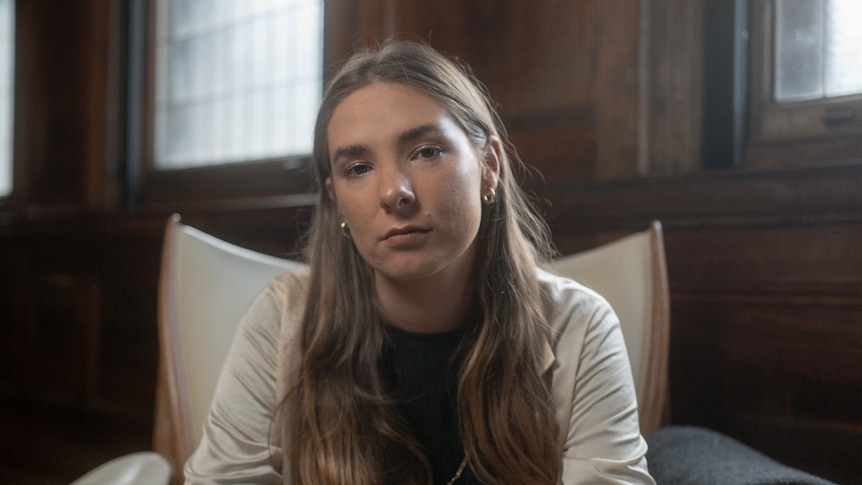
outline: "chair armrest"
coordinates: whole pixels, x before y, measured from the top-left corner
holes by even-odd
[[[156,452],[138,452],[121,456],[104,463],[73,482],[69,485],[150,485],[169,484],[172,472],[169,462]]]

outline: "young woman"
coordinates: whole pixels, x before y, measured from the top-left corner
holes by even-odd
[[[308,238],[307,270],[281,275],[254,303],[241,325],[218,386],[202,442],[184,469],[187,483],[388,484],[456,484],[653,483],[645,463],[646,444],[639,432],[635,391],[617,318],[604,300],[576,283],[541,271],[537,263],[549,254],[547,227],[530,209],[514,177],[517,159],[485,91],[466,68],[419,42],[388,42],[376,51],[359,52],[346,62],[327,88],[317,119],[312,166],[321,193]]]

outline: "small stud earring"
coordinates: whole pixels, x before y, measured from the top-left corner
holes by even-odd
[[[351,238],[351,235],[349,227],[346,222],[347,221],[343,221],[340,225],[342,237]]]
[[[489,206],[493,205],[496,201],[496,192],[494,188],[490,188],[490,190],[488,194],[482,195],[482,201],[485,205]]]

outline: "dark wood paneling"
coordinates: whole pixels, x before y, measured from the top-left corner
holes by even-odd
[[[678,226],[705,227],[720,225],[747,226],[828,222],[858,220],[862,217],[862,198],[858,189],[862,184],[862,163],[780,171],[730,170],[683,176],[653,177],[643,180],[582,183],[553,179],[547,181],[545,193],[555,202],[554,218],[561,227],[576,224],[591,231],[610,228],[630,229],[643,226],[649,218],[665,219]]]
[[[22,211],[30,214],[49,213],[65,213],[104,208],[107,194],[116,191],[106,174],[108,101],[112,92],[108,85],[110,9],[107,3],[90,0],[59,4],[50,0],[35,0],[16,3],[15,133],[16,165],[13,203]]]
[[[858,290],[853,296],[812,302],[806,295],[751,295],[728,297],[721,295],[675,295],[672,302],[673,318],[670,387],[674,422],[707,426],[732,435],[780,460],[847,484],[862,482],[858,465],[862,448],[862,362],[862,293]]]
[[[595,98],[592,105],[596,118],[597,131],[596,136],[597,149],[595,162],[598,180],[629,178],[638,174],[639,145],[639,110],[643,108],[640,104],[639,53],[638,44],[641,38],[639,3],[625,0],[596,1],[598,30],[593,43],[597,62],[595,78]]]
[[[12,254],[21,260],[4,276],[15,281],[17,287],[11,296],[4,294],[2,307],[11,307],[21,328],[11,380],[6,383],[12,394],[38,400],[45,400],[93,410],[103,405],[118,409],[129,406],[140,415],[150,416],[155,373],[155,294],[160,250],[161,228],[153,228],[148,234],[141,228],[126,234],[122,226],[107,223],[100,217],[81,217],[76,219],[45,220],[0,232],[0,247],[13,249]],[[122,374],[123,386],[116,388],[106,387],[103,375],[111,372]],[[105,355],[137,355],[139,359],[128,359],[120,365],[110,359],[105,359]],[[117,335],[131,337],[120,341],[121,348],[128,346],[129,350],[116,351]]]
[[[640,67],[642,71],[639,85],[641,104],[638,123],[640,138],[639,174],[654,175],[697,172],[700,164],[702,114],[703,70],[708,63],[703,62],[703,32],[704,0],[663,0],[652,2],[641,10]]]
[[[813,304],[802,296],[779,295],[761,296],[749,295],[732,298],[721,296],[693,296],[682,294],[673,297],[673,344],[675,351],[671,359],[673,411],[674,419],[683,422],[709,422],[723,427],[736,414],[762,414],[776,417],[845,422],[849,430],[862,425],[862,337],[860,333],[862,296]]]
[[[599,18],[597,4],[591,1],[508,2],[460,0],[446,0],[441,2],[402,2],[398,4],[398,32],[408,37],[417,36],[426,40],[432,45],[467,62],[498,104],[500,113],[526,161],[550,176],[563,175],[570,179],[590,180],[597,171],[597,120],[611,108],[596,111],[596,97],[602,95],[616,106],[625,103],[614,90],[615,84],[607,85],[610,80],[599,79],[599,61],[618,53],[625,58],[635,41],[627,42],[625,37],[602,44],[597,36],[607,28],[627,29],[629,24],[621,23],[618,17]],[[616,120],[618,127],[634,128],[633,118]],[[624,81],[636,86],[636,76],[628,75]],[[627,11],[637,10],[636,4],[625,2]],[[621,60],[617,61],[621,69],[632,68]],[[620,142],[617,132],[613,137]]]
[[[24,346],[16,365],[21,392],[29,398],[85,407],[93,401],[97,373],[101,323],[99,307],[101,296],[99,279],[90,273],[52,272],[29,275],[20,291],[25,292],[18,321],[24,324],[24,339],[18,342]]]
[[[681,293],[694,292],[709,294],[726,294],[730,298],[741,294],[771,292],[791,292],[807,296],[812,304],[831,298],[839,299],[849,295],[862,295],[862,255],[859,250],[862,246],[862,221],[796,225],[766,225],[758,227],[721,227],[674,231],[666,240],[667,251],[675,256],[668,266],[677,290]]]
[[[401,4],[400,30],[417,34],[429,40],[430,44],[467,61],[500,105],[504,117],[511,128],[562,125],[589,122],[592,116],[591,106],[596,58],[594,38],[597,27],[595,3],[555,0],[537,4],[533,2],[498,2],[491,0],[449,0],[442,2],[405,2]]]
[[[597,150],[595,128],[577,125],[568,127],[524,129],[510,131],[510,137],[524,163],[538,171],[542,176],[534,178],[526,178],[522,181],[527,185],[542,188],[548,180],[589,180],[595,177],[596,169],[594,165],[577,161],[595,159]]]
[[[0,363],[0,390],[7,396],[114,415],[126,415],[149,421],[153,410],[157,357],[156,302],[163,229],[169,213],[142,213],[138,214],[95,215],[47,219],[0,229],[0,275],[12,291],[0,293],[0,315],[11,315],[1,326],[5,351]],[[289,208],[189,211],[183,214],[184,222],[234,243],[281,257],[296,257],[302,232],[311,212],[308,207]]]

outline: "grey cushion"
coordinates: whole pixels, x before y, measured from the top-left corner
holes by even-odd
[[[658,430],[647,438],[649,449],[647,455],[649,469],[658,485],[668,484],[739,485],[824,485],[830,482],[780,463],[732,438],[717,432],[698,427],[678,426],[670,426]]]

